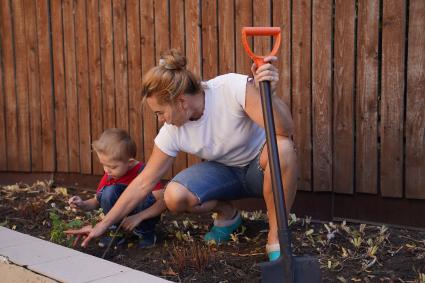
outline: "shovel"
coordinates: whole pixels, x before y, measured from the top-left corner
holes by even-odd
[[[263,117],[265,123],[265,127],[269,162],[271,169],[272,184],[278,229],[278,235],[281,255],[277,260],[260,264],[262,272],[262,282],[268,283],[271,282],[300,282],[304,283],[313,282],[321,282],[321,275],[319,263],[316,258],[309,256],[292,256],[290,233],[288,226],[283,188],[280,167],[278,151],[275,133],[275,127],[272,107],[270,81],[260,82],[260,88]],[[269,55],[275,55],[280,46],[281,38],[281,31],[279,27],[244,27],[242,30],[242,42],[245,49],[248,54],[258,67],[264,64],[264,60],[265,56],[260,56],[253,53],[247,41],[247,36],[271,36],[275,37],[274,47]]]

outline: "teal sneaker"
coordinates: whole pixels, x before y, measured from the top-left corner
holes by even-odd
[[[270,244],[272,245],[267,244],[266,246],[266,250],[269,260],[269,261],[273,261],[277,260],[280,256],[281,255],[280,248],[280,244],[278,243],[274,244]]]
[[[277,260],[280,256],[280,251],[271,251],[267,253],[268,255],[269,261],[273,261]]]
[[[237,217],[235,221],[232,225],[226,226],[218,226],[214,225],[210,231],[204,236],[204,240],[208,242],[211,241],[215,241],[217,244],[220,243],[229,241],[233,232],[237,230],[242,223],[242,219],[239,213],[238,213],[236,217]]]

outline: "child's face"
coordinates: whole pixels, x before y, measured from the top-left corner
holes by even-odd
[[[104,170],[108,175],[114,179],[120,178],[121,177],[126,174],[126,173],[130,168],[132,160],[124,161],[114,159],[109,156],[105,154],[99,153],[97,153],[100,162],[103,166]]]

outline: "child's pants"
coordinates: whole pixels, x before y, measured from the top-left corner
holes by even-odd
[[[106,215],[112,208],[116,202],[127,186],[126,185],[114,184],[115,185],[105,186],[96,196],[101,208]],[[146,233],[154,232],[155,228],[155,225],[159,222],[160,218],[159,216],[142,221],[134,230],[134,233],[140,236]],[[152,193],[149,193],[145,200],[136,207],[129,215],[132,215],[140,212],[146,209],[155,203],[155,198]]]

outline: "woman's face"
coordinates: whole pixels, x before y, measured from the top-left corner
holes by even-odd
[[[152,95],[145,100],[151,109],[156,115],[160,123],[165,123],[173,125],[179,127],[188,121],[188,113],[185,109],[183,105],[184,101],[178,98],[174,104],[159,104],[157,99],[155,95]]]

